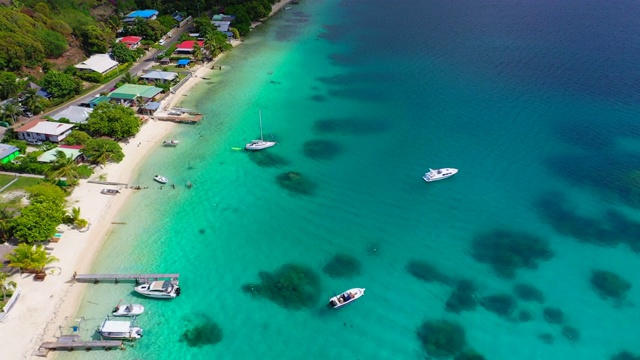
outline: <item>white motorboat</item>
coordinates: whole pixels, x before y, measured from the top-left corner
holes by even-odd
[[[163,146],[168,147],[176,147],[179,143],[179,141],[177,140],[165,140],[167,141],[163,141]]]
[[[101,190],[101,194],[110,195],[115,195],[120,193],[120,191],[116,189],[108,189],[106,188]]]
[[[153,179],[158,182],[162,184],[166,184],[168,183],[168,179],[166,177],[159,175],[154,175]]]
[[[172,299],[180,295],[181,291],[177,280],[167,280],[163,281],[154,281],[150,283],[140,285],[135,287],[135,291],[141,295],[153,298]]]
[[[260,150],[271,147],[277,144],[277,142],[273,141],[265,141],[263,137],[262,121],[261,114],[261,110],[259,111],[260,125],[260,140],[253,140],[248,144],[246,144],[245,149],[248,150],[255,151]]]
[[[458,172],[458,169],[453,168],[449,168],[433,169],[430,168],[428,172],[424,174],[423,179],[427,182],[431,182],[440,180],[448,178],[454,175]]]
[[[141,315],[144,311],[144,306],[139,304],[119,304],[113,309],[112,315],[122,317],[131,317]]]
[[[100,335],[104,338],[109,339],[127,339],[131,340],[138,339],[142,337],[142,329],[137,326],[133,326],[131,321],[111,320],[107,316],[107,318],[97,330]]]
[[[328,306],[336,309],[344,306],[354,301],[363,296],[366,289],[364,288],[354,288],[349,290],[348,290],[341,294],[330,298]]]

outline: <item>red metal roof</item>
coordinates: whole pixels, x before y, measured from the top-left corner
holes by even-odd
[[[79,150],[84,148],[84,145],[60,145],[59,148],[74,149]]]
[[[123,43],[131,44],[135,44],[142,40],[142,37],[132,36],[125,36],[127,37],[123,37],[120,41]]]
[[[192,50],[194,46],[195,40],[188,40],[183,42],[177,46],[177,49],[182,50]],[[199,46],[202,48],[204,45],[204,41],[197,41]]]

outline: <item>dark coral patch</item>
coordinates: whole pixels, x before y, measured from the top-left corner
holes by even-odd
[[[625,298],[627,293],[631,287],[631,284],[626,280],[620,276],[610,271],[602,270],[593,270],[591,278],[591,284],[601,297],[606,298],[611,298],[617,300],[621,300]]]
[[[327,101],[327,97],[322,95],[313,95],[312,97],[311,95],[311,100],[315,101],[316,102],[325,102]]]
[[[389,124],[383,120],[379,119],[344,118],[342,119],[324,119],[315,121],[314,126],[314,131],[321,134],[357,135],[368,135],[378,133],[385,131],[389,128]]]
[[[562,327],[562,333],[567,339],[571,341],[576,342],[580,340],[580,335],[579,331],[576,328],[566,325]]]
[[[485,360],[484,356],[478,353],[473,350],[464,350],[464,351],[456,355],[453,360]]]
[[[304,177],[301,173],[293,171],[289,171],[281,174],[277,176],[276,180],[280,187],[289,191],[293,193],[304,195],[312,195],[314,192],[316,187],[315,183],[312,182]]]
[[[496,314],[500,316],[507,317],[512,314],[515,308],[517,303],[514,297],[510,295],[506,294],[498,294],[496,295],[486,296],[479,299],[479,303],[487,310]]]
[[[527,322],[533,319],[533,315],[527,310],[521,310],[518,315],[518,321],[521,322]]]
[[[532,235],[526,233],[502,230],[496,230],[476,237],[473,241],[472,246],[472,255],[475,260],[484,263],[489,264],[498,275],[507,278],[514,278],[517,269],[522,268],[527,268],[532,269],[537,268],[538,261],[547,260],[553,256],[552,252],[547,241]]]
[[[411,261],[406,265],[406,270],[412,275],[418,279],[427,282],[437,282],[445,284],[449,284],[451,281],[450,277],[445,274],[441,272],[431,265],[425,262],[421,261]]]
[[[562,324],[564,320],[564,315],[561,309],[560,309],[556,307],[546,307],[543,311],[544,317],[547,322],[551,324]]]
[[[610,359],[613,360],[640,360],[640,355],[638,356],[635,355],[627,351],[623,351],[619,353],[612,356],[611,357]]]
[[[303,147],[303,151],[305,155],[309,158],[316,160],[329,160],[334,158],[344,150],[341,145],[335,141],[318,139],[319,140],[311,140],[304,143]]]
[[[241,287],[243,291],[253,296],[257,296],[265,298],[285,308],[294,310],[311,307],[317,302],[319,294],[321,293],[320,278],[312,269],[304,265],[292,264],[285,264],[272,273],[266,272],[260,272],[259,275],[261,282],[257,284],[246,284]]]
[[[444,320],[425,321],[417,330],[417,336],[427,354],[433,357],[449,357],[454,356],[460,352],[466,346],[466,340],[464,328],[456,323]]]
[[[200,347],[208,345],[213,345],[219,343],[223,337],[222,329],[212,320],[205,315],[199,313],[198,318],[199,322],[184,331],[180,338],[180,342],[186,342],[189,347]]]
[[[350,255],[344,254],[337,254],[323,267],[323,271],[329,276],[333,278],[346,277],[352,277],[360,274],[361,268],[361,263],[354,257]]]
[[[520,300],[527,301],[532,301],[540,303],[544,303],[545,299],[543,293],[538,289],[531,285],[525,284],[516,284],[513,288],[514,293]]]
[[[553,343],[555,339],[554,339],[553,335],[552,335],[548,333],[542,333],[544,334],[539,334],[538,337],[543,343],[547,344],[551,344]]]
[[[475,292],[475,287],[471,281],[467,280],[460,280],[457,284],[455,289],[449,297],[446,302],[445,306],[447,311],[455,313],[459,313],[463,311],[471,311],[475,310],[477,303]]]
[[[268,151],[249,151],[248,154],[250,160],[257,165],[263,167],[280,167],[285,166],[291,164],[288,160],[281,156]]]

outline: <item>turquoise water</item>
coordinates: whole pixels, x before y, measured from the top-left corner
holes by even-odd
[[[624,44],[638,42],[637,3],[570,2],[525,4],[508,1],[446,3],[412,0],[399,3],[326,0],[308,1],[278,14],[221,61],[224,69],[186,97],[182,105],[207,114],[200,126],[180,126],[172,136],[181,140],[179,148],[161,148],[140,168],[135,182],[152,189],[137,192],[117,221],[128,223],[114,227],[93,269],[97,272],[180,272],[183,295],[174,301],[157,301],[135,297],[131,284],[89,286],[77,317],[86,317],[79,333],[88,337],[118,300],[141,302],[148,310],[138,320],[146,336],[125,352],[64,354],[60,358],[187,359],[419,359],[428,356],[415,333],[424,321],[446,319],[465,329],[465,346],[491,359],[605,359],[625,349],[639,354],[637,325],[640,315],[635,305],[640,295],[637,283],[640,218],[633,172],[639,167],[638,49]],[[512,278],[473,258],[476,239],[498,231],[524,232],[547,244],[552,255],[516,270]],[[293,310],[243,291],[243,285],[260,283],[260,272],[273,272],[286,263],[307,266],[320,279],[311,305]],[[544,304],[519,300],[501,317],[478,304],[472,311],[447,312],[446,301],[461,278],[474,282],[474,300],[496,294],[512,294],[514,284],[527,283],[543,291]],[[611,270],[632,283],[622,300],[602,299],[589,283],[593,269]],[[223,332],[220,343],[191,346],[180,339],[183,332],[210,320]],[[265,134],[280,143],[257,156],[273,155],[258,164],[252,154],[236,150],[258,135],[258,110],[262,111]],[[350,277],[329,277],[322,268],[338,253],[356,257],[361,272]],[[332,312],[324,307],[327,297],[353,287],[367,287],[366,296],[344,309]],[[410,261],[426,262],[447,276],[445,283],[421,281],[406,270]],[[276,176],[294,171],[311,183],[303,195],[279,187]],[[461,172],[447,181],[427,184],[420,177],[430,167],[457,167]],[[565,316],[562,325],[548,323],[543,314],[544,307],[560,308]],[[160,189],[151,179],[158,172],[178,186]],[[305,156],[305,142],[321,139],[326,147]],[[565,324],[579,331],[579,339],[563,336]],[[529,322],[519,319],[523,309],[533,317]],[[482,251],[507,250],[484,244]],[[498,260],[514,255],[501,252]]]

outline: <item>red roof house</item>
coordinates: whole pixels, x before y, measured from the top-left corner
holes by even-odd
[[[130,49],[136,49],[139,45],[142,39],[142,37],[132,36],[127,36],[122,38],[118,41],[124,44]]]
[[[178,45],[176,49],[176,52],[188,53],[192,53],[193,51],[194,45],[196,42],[195,40],[187,40]],[[204,45],[204,41],[197,41],[198,45],[199,45],[201,49]]]

